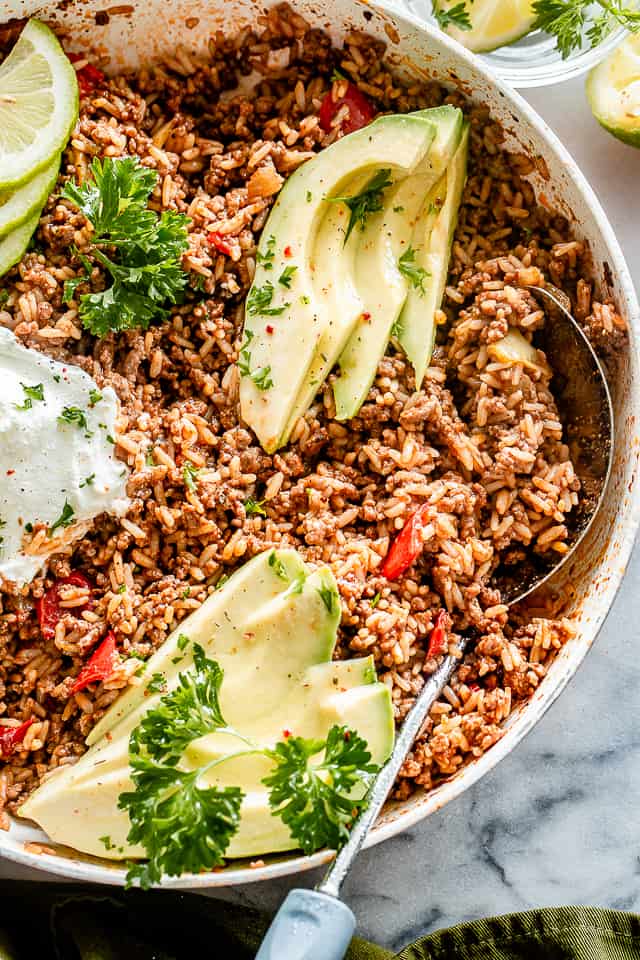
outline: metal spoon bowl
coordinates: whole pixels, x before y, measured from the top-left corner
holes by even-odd
[[[526,288],[537,297],[545,301],[547,321],[534,338],[535,346],[544,351],[554,374],[552,386],[570,455],[581,485],[579,505],[567,515],[568,551],[555,560],[531,553],[525,560],[512,566],[500,565],[495,572],[491,583],[501,590],[503,602],[512,604],[523,599],[551,578],[570,559],[588,531],[601,504],[611,470],[613,455],[614,418],[613,405],[604,370],[590,342],[571,312],[571,302],[567,294],[548,284],[545,288],[533,286]]]

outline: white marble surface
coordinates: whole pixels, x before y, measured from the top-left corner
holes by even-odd
[[[361,855],[343,892],[356,914],[361,934],[396,949],[421,933],[475,917],[547,905],[592,904],[640,911],[640,666],[636,642],[640,612],[640,551],[637,547],[624,584],[600,638],[566,692],[524,743],[489,775],[452,804],[411,831]],[[591,117],[580,80],[555,88],[530,91],[526,95],[571,150],[596,189],[618,233],[636,280],[640,286],[640,152],[620,144],[602,131]],[[273,910],[293,882],[250,885],[217,895]],[[46,877],[1,862],[0,876]],[[309,873],[296,881],[311,885],[315,877]]]

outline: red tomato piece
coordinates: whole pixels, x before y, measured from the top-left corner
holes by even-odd
[[[216,250],[228,256],[231,256],[232,250],[230,246],[219,233],[214,231],[207,234],[207,238],[210,244],[215,247]]]
[[[2,727],[0,730],[0,759],[7,759],[14,751],[17,746],[24,740],[27,730],[35,720],[34,717],[31,717],[17,727]]]
[[[394,580],[401,576],[419,557],[423,548],[422,531],[428,511],[428,504],[419,508],[409,517],[401,531],[393,542],[381,568],[381,573],[389,580]]]
[[[60,605],[60,588],[66,586],[77,586],[92,589],[92,585],[86,576],[79,571],[74,571],[68,577],[58,580],[37,602],[36,611],[42,634],[45,639],[52,639],[55,634],[55,628],[62,616],[62,611]]]
[[[105,74],[91,63],[87,63],[84,67],[76,71],[79,89],[82,96],[86,96],[92,93],[96,88],[104,83],[105,79]],[[68,54],[68,57],[71,62],[77,62],[85,58],[79,54]]]
[[[353,83],[348,83],[345,95],[334,101],[331,90],[325,95],[320,106],[319,117],[320,126],[327,132],[331,130],[334,117],[344,105],[348,109],[340,124],[340,129],[343,134],[348,134],[358,130],[367,125],[376,115],[376,108]]]
[[[427,651],[427,658],[439,656],[445,652],[446,648],[446,638],[448,623],[448,614],[443,609],[436,615],[435,623],[430,635]]]
[[[116,649],[116,639],[113,631],[109,631],[99,647],[95,650],[87,664],[83,667],[71,688],[71,693],[75,694],[91,684],[105,679],[110,676],[119,660],[119,656]]]

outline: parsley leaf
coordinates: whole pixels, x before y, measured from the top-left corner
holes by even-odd
[[[254,515],[267,516],[266,512],[264,509],[264,501],[257,501],[250,497],[243,503],[247,516]]]
[[[362,809],[366,806],[369,786],[379,767],[371,762],[371,756],[366,743],[358,734],[334,724],[325,741],[292,737],[280,742],[266,754],[274,761],[275,769],[262,781],[269,789],[269,801],[274,813],[281,818],[306,854],[326,846],[337,850],[348,838],[349,828]],[[324,750],[322,761],[315,764],[309,762]]]
[[[157,672],[152,675],[146,688],[149,692],[153,693],[163,691],[166,687],[166,678],[161,672]]]
[[[32,386],[27,385],[21,382],[20,385],[22,388],[25,398],[23,405],[14,404],[15,408],[20,411],[26,411],[32,409],[34,401],[44,402],[44,388],[42,383]]]
[[[50,538],[57,528],[65,528],[71,525],[74,521],[75,512],[72,506],[65,500],[61,515],[49,528],[48,533]]]
[[[95,389],[91,389],[89,395],[90,406],[93,406],[100,402],[103,398],[101,393]]]
[[[273,269],[273,262],[275,254],[274,250],[276,241],[276,236],[270,235],[266,243],[266,251],[263,255],[259,250],[256,253],[256,261],[262,263],[264,271]]]
[[[336,599],[334,591],[330,587],[325,584],[316,589],[330,615],[335,612],[335,607]]]
[[[85,412],[80,407],[64,407],[61,414],[57,418],[59,423],[63,424],[77,424],[78,427],[87,431],[86,435],[89,439],[93,434],[88,431],[88,424]]]
[[[410,245],[400,257],[398,261],[398,266],[400,273],[408,279],[412,287],[417,290],[420,296],[424,296],[426,292],[424,286],[424,280],[432,275],[423,268],[417,265],[415,261],[416,252]]]
[[[438,24],[442,30],[445,30],[451,25],[463,30],[472,30],[472,25],[466,3],[466,0],[463,0],[451,7],[447,8],[441,6],[440,2],[433,0],[432,6],[433,14]]]
[[[258,315],[271,316],[280,316],[291,304],[288,302],[278,307],[271,307],[274,293],[274,288],[271,281],[267,281],[261,286],[252,286],[246,301],[246,306],[248,314],[252,316]]]
[[[188,460],[183,467],[183,480],[185,485],[189,491],[194,492],[197,490],[197,486],[196,481],[200,472],[200,470]]]
[[[93,485],[95,478],[95,473],[92,473],[79,483],[80,488]]]
[[[287,266],[283,271],[278,279],[278,283],[284,286],[288,289],[290,288],[293,277],[297,270],[297,266]]]
[[[273,549],[268,558],[268,566],[273,569],[274,573],[282,580],[289,581],[285,566],[276,553]]]
[[[92,177],[79,186],[70,181],[60,195],[77,205],[93,226],[91,253],[111,276],[113,283],[106,290],[81,295],[79,313],[84,326],[96,336],[104,336],[111,331],[117,332],[135,327],[146,328],[152,321],[164,319],[170,305],[175,304],[186,285],[188,277],[181,267],[181,255],[187,248],[187,217],[174,211],[165,211],[160,215],[148,208],[147,203],[158,179],[157,173],[142,166],[136,157],[94,159],[91,166]],[[79,282],[87,281],[85,276],[65,284],[64,298],[69,300]],[[103,250],[105,246],[111,251],[115,248],[114,259]],[[85,273],[90,265],[84,258]]]
[[[251,354],[249,346],[254,337],[253,331],[245,328],[245,339],[240,349],[238,361],[238,369],[241,376],[248,377],[253,381],[257,388],[263,391],[270,389],[273,385],[273,381],[271,377],[271,365],[260,367],[254,370],[251,369]]]
[[[350,197],[331,197],[325,198],[330,202],[338,202],[343,203],[350,209],[350,216],[343,244],[346,244],[353,229],[357,226],[360,230],[364,230],[368,218],[371,214],[382,210],[383,206],[382,202],[384,190],[393,183],[390,177],[391,169],[380,169],[359,193]]]

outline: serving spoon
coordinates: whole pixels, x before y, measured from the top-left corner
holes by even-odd
[[[544,350],[553,372],[552,386],[570,455],[581,486],[580,503],[568,514],[566,522],[568,528],[567,551],[553,560],[531,553],[522,563],[498,566],[492,578],[492,585],[500,589],[503,602],[511,604],[523,599],[555,575],[571,558],[591,526],[602,501],[611,469],[613,452],[614,420],[613,404],[603,367],[586,335],[571,313],[571,300],[564,292],[551,285],[526,287],[536,297],[545,301],[547,321],[534,338],[534,345]]]
[[[561,290],[549,285],[527,288],[546,302],[548,321],[536,337],[536,345],[545,351],[554,372],[554,390],[573,464],[581,484],[582,495],[579,506],[570,513],[568,551],[554,563],[535,558],[510,568],[498,569],[492,583],[501,589],[504,602],[511,604],[521,600],[548,580],[570,558],[590,527],[601,503],[611,469],[614,427],[613,407],[603,368],[589,341],[572,314],[570,300]],[[257,955],[259,960],[343,960],[355,929],[355,918],[352,912],[338,897],[347,874],[380,812],[407,755],[431,709],[460,662],[460,657],[448,655],[428,680],[403,724],[390,757],[371,786],[368,805],[360,814],[344,847],[339,851],[323,879],[314,890],[296,889],[289,893],[269,929]],[[464,653],[467,640],[460,642],[460,656]]]

